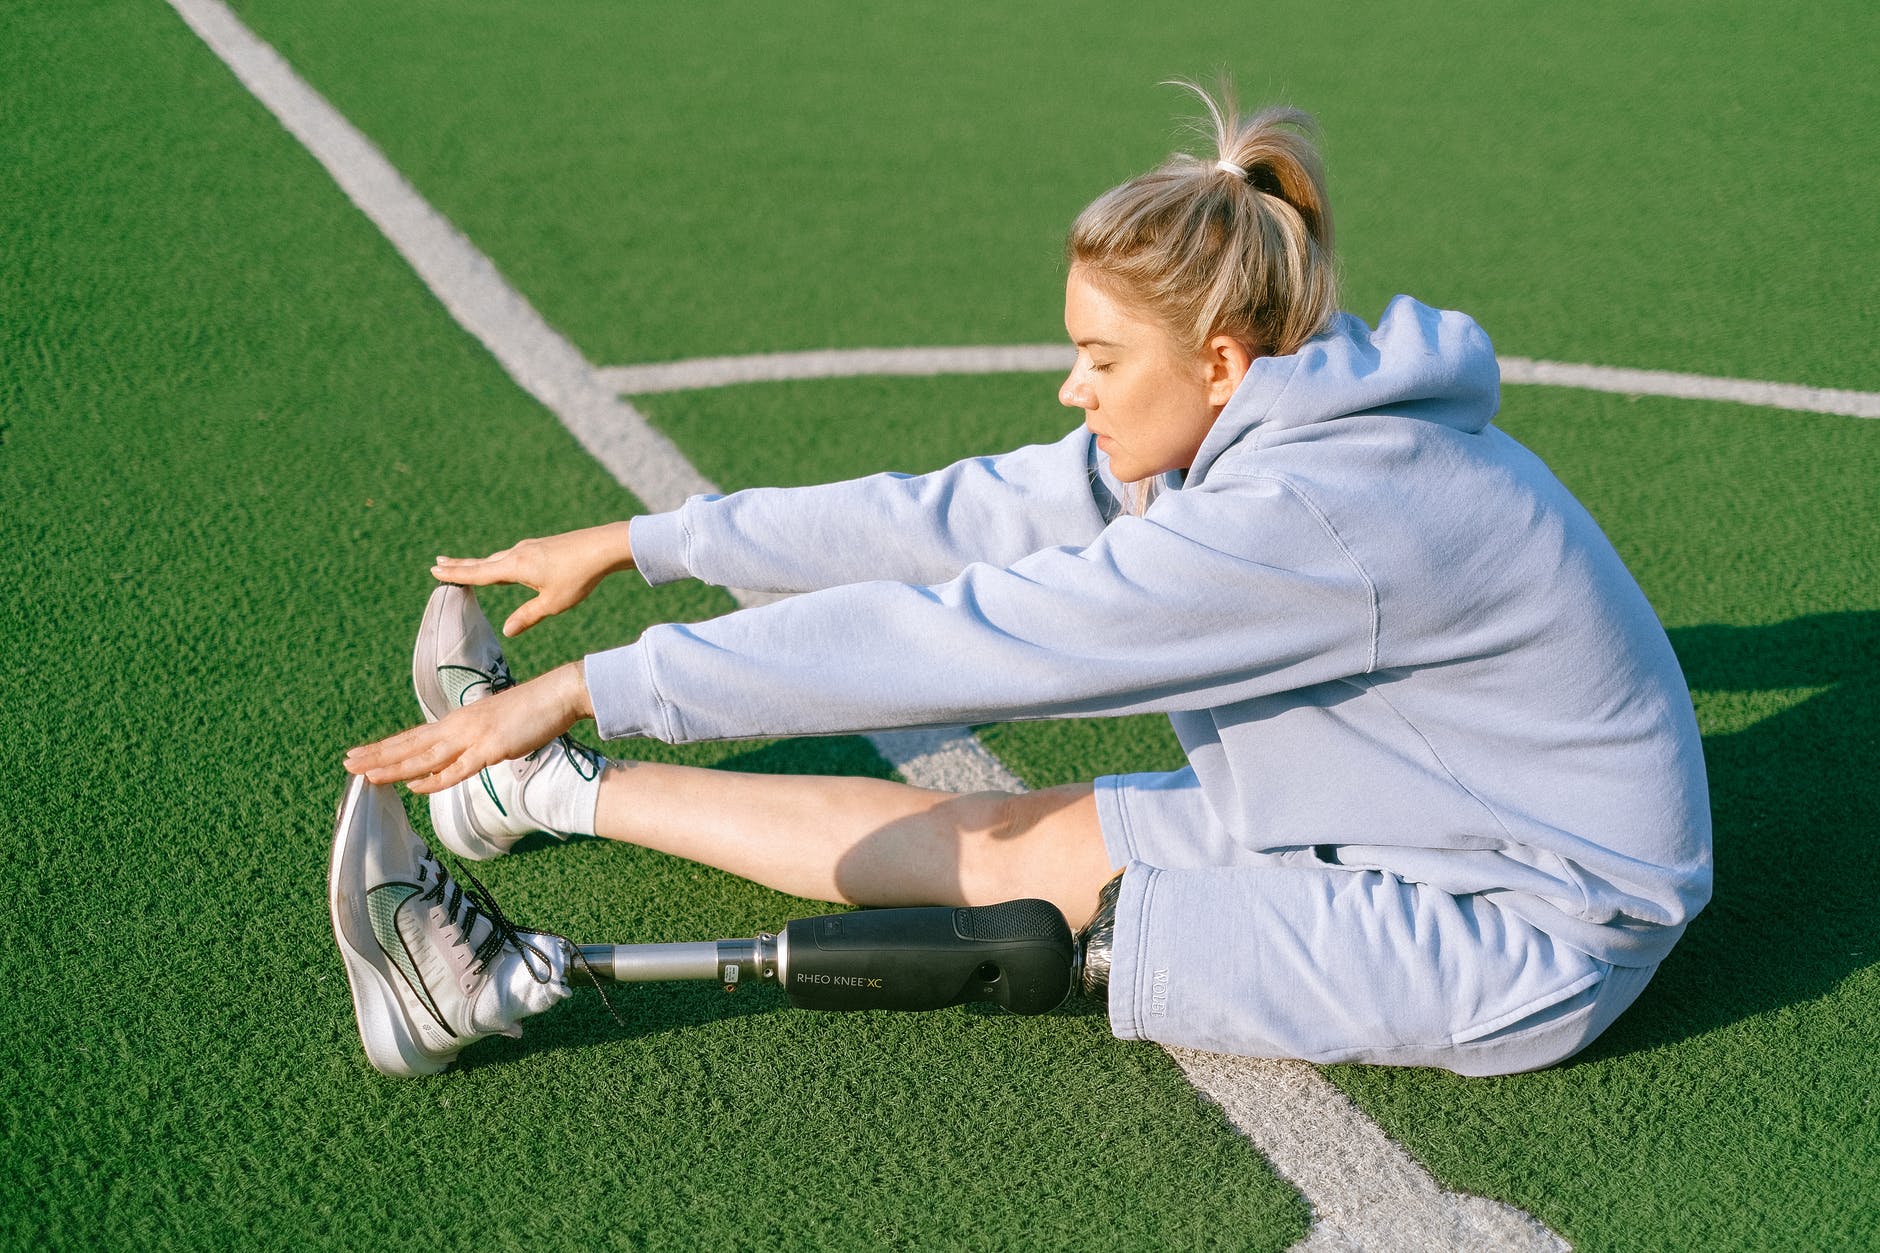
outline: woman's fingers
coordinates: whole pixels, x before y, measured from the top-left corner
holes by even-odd
[[[351,773],[364,775],[369,781],[378,784],[403,781],[419,778],[458,758],[463,750],[440,723],[419,726],[377,742],[349,750],[344,762],[345,768]]]
[[[514,637],[529,629],[554,612],[549,606],[543,595],[538,594],[522,604],[508,617],[503,626],[504,637]]]
[[[349,749],[345,758],[345,767],[353,773],[362,774],[401,759],[405,754],[412,738],[426,727],[419,727],[405,731],[375,742]]]
[[[442,741],[419,746],[398,762],[388,764],[368,774],[370,780],[377,783],[408,781],[422,778],[457,760],[461,755],[461,750],[453,743]]]
[[[427,795],[444,790],[471,777],[487,763],[478,763],[466,753],[446,767],[409,783],[408,788],[414,794]]]
[[[458,558],[439,555],[430,572],[440,581],[478,586],[516,582],[510,560],[513,550],[507,549],[483,558]]]
[[[433,734],[413,740],[411,731],[349,752],[344,764],[349,772],[362,775],[373,784],[406,782],[413,793],[426,794],[442,790],[469,777],[490,763],[475,745],[458,744],[456,737],[437,733],[438,723],[413,730]]]
[[[425,746],[419,750],[384,756],[368,761],[348,760],[346,764],[349,771],[363,775],[370,783],[379,784],[406,781],[428,774],[439,763],[436,746]],[[455,756],[455,752],[445,752],[441,759],[446,761]]]

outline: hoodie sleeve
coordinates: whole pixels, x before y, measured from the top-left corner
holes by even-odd
[[[1008,567],[977,563],[936,587],[880,582],[841,586],[704,622],[653,627],[636,644],[588,657],[586,675],[603,737],[649,736],[669,742],[824,733],[1032,718],[1197,709],[1363,673],[1375,664],[1377,615],[1371,584],[1317,509],[1280,479],[1220,477],[1222,487],[1166,493],[1143,517],[1119,517],[1087,547],[1056,547],[1029,554]]]
[[[976,561],[1003,567],[1040,548],[1087,545],[1116,512],[1119,489],[1086,429],[1079,428],[1054,444],[1029,446],[1002,455],[969,459],[927,475],[884,474],[814,487],[753,489],[724,496],[694,496],[676,511],[633,518],[629,532],[637,568],[654,585],[690,576],[715,585],[776,592],[801,592],[875,579],[924,584],[945,582]]]

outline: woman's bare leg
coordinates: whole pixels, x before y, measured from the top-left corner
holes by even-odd
[[[1022,897],[1041,897],[1058,906],[1074,929],[1090,920],[1102,884],[1114,874],[1102,841],[1092,785],[1076,784],[1026,794],[938,792],[873,778],[750,774],[656,763],[611,762],[602,779],[596,816],[597,833],[713,866],[800,897],[869,905],[984,904]]]

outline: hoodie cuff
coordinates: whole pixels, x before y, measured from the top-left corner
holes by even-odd
[[[632,737],[666,739],[668,731],[666,710],[651,680],[650,659],[638,643],[585,656],[583,668],[598,731],[601,737],[608,740]]]
[[[636,567],[649,585],[655,586],[688,577],[691,573],[685,564],[689,538],[679,510],[663,513],[637,516],[629,520],[629,542]]]

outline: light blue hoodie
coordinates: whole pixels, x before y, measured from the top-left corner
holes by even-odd
[[[1320,865],[1314,846],[1337,846],[1336,861],[1462,894],[1481,893],[1574,949],[1623,966],[1656,964],[1710,896],[1710,825],[1700,740],[1681,671],[1652,609],[1591,517],[1533,454],[1494,427],[1499,374],[1488,338],[1470,318],[1397,297],[1374,332],[1348,314],[1294,355],[1257,360],[1182,477],[1168,479],[1141,517],[1120,509],[1121,490],[1087,432],[920,476],[881,475],[833,485],[695,497],[675,512],[633,519],[630,539],[644,577],[810,594],[701,623],[657,625],[632,645],[588,657],[586,671],[601,734],[686,742],[1072,716],[1167,712],[1214,812],[1241,846]]]

